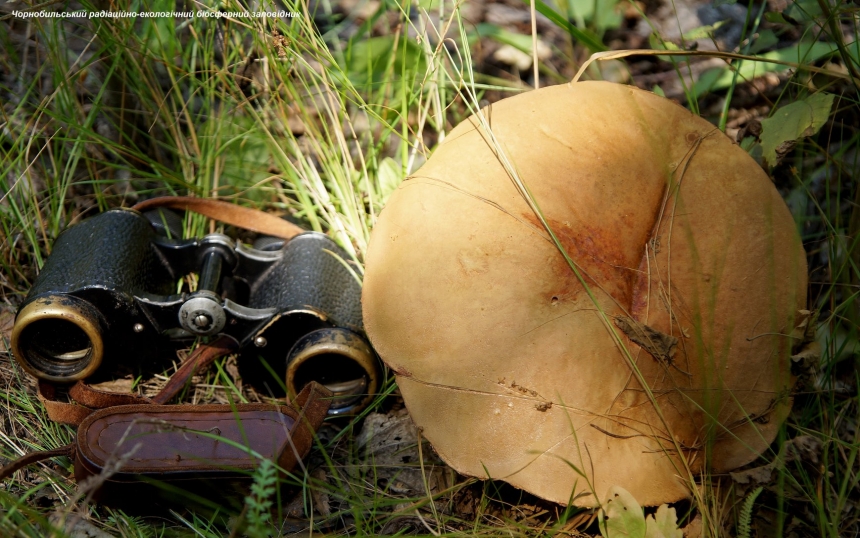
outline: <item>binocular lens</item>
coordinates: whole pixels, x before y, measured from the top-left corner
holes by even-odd
[[[54,362],[60,365],[72,364],[86,359],[92,350],[91,342],[82,329],[68,320],[50,318],[32,322],[22,333],[21,338],[24,348],[29,350],[32,357]]]
[[[27,305],[19,312],[12,336],[12,347],[15,358],[27,371],[40,378],[60,382],[70,382],[87,376],[99,366],[102,354],[102,342],[98,327],[98,315],[88,303],[72,297],[42,297]]]
[[[328,328],[311,332],[300,339],[293,347],[288,357],[287,376],[287,387],[292,397],[313,380],[321,384],[333,392],[333,400],[329,411],[330,415],[346,414],[355,411],[367,405],[379,388],[379,368],[378,363],[368,344],[360,337],[351,331],[340,328]]]
[[[343,411],[352,407],[367,395],[368,375],[364,368],[357,362],[350,357],[337,353],[323,352],[303,362],[296,368],[294,382],[298,392],[311,381],[315,381],[323,385],[334,393],[331,409],[333,413],[338,410]]]

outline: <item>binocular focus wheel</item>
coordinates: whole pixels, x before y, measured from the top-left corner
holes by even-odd
[[[87,302],[70,295],[49,295],[37,299],[25,305],[18,313],[11,337],[11,346],[15,360],[29,373],[41,379],[65,383],[82,379],[92,374],[101,364],[104,350],[101,329],[103,321],[99,312]]]
[[[368,343],[354,332],[341,328],[327,328],[310,332],[298,340],[288,355],[287,361],[286,384],[289,395],[292,399],[306,385],[312,381],[320,383],[333,393],[333,401],[328,413],[332,415],[340,415],[352,413],[366,407],[380,388],[380,372],[379,363]]]

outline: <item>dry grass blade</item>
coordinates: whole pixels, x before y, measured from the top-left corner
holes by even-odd
[[[632,50],[605,51],[593,53],[589,58],[579,69],[570,83],[576,83],[591,64],[597,61],[607,61],[636,56],[675,56],[698,57],[710,57],[766,63],[781,65],[796,69],[830,76],[836,78],[853,81],[855,83],[860,83],[860,79],[855,78],[850,75],[834,69],[821,68],[805,64],[742,54],[718,51],[700,51],[638,49]]]

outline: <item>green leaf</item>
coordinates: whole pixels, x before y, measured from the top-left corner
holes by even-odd
[[[773,31],[774,30],[766,29],[761,31],[752,46],[749,52],[755,54],[767,48],[769,48],[775,45],[779,42],[779,39]]]
[[[769,52],[759,56],[766,59],[797,63],[810,63],[838,51],[835,44],[824,42],[802,42],[797,45]],[[787,70],[789,66],[777,64],[744,60],[739,68],[738,83],[751,80],[769,72],[781,72]],[[698,97],[709,91],[715,91],[727,88],[733,84],[734,73],[727,68],[721,68],[716,71],[721,72],[719,77],[713,75],[703,82],[704,77],[694,85],[694,93]]]
[[[476,27],[478,34],[483,37],[489,37],[501,43],[510,45],[522,51],[530,54],[532,50],[532,38],[530,35],[518,34],[506,29],[491,23],[479,23]]]
[[[659,50],[682,50],[678,45],[670,41],[663,39],[657,32],[652,32],[649,36],[649,44],[652,49]],[[676,63],[686,61],[688,57],[680,56],[663,56],[659,58],[664,61]]]
[[[220,195],[228,195],[244,191],[246,197],[255,201],[264,201],[268,195],[264,190],[251,188],[262,183],[273,174],[268,171],[273,161],[268,135],[251,118],[238,114],[213,115],[206,123],[201,126],[198,135],[204,157],[201,167],[202,173],[207,174],[220,170],[218,181]],[[216,159],[221,159],[220,165],[216,164]]]
[[[831,94],[818,93],[790,104],[779,109],[769,118],[762,121],[762,131],[760,138],[765,160],[773,167],[779,159],[780,148],[785,148],[785,144],[816,134],[828,119],[835,96]]]
[[[598,32],[602,33],[609,29],[614,29],[620,27],[623,18],[618,8],[618,0],[567,0],[568,5],[578,21],[587,21],[590,26],[595,28]]]
[[[788,25],[793,25],[785,18],[782,13],[776,12],[766,12],[764,16],[767,21],[771,23],[777,24]]]
[[[674,508],[670,508],[667,504],[663,504],[657,510],[656,514],[649,516],[646,520],[646,538],[683,538],[683,532],[677,526],[677,516]]]
[[[383,204],[397,187],[403,180],[403,170],[401,166],[390,157],[386,157],[381,162],[377,173],[379,188],[380,203]]]
[[[631,494],[619,486],[612,486],[609,491],[600,513],[599,522],[600,531],[604,538],[646,538],[646,524],[642,508]]]
[[[426,60],[420,46],[404,35],[398,41],[392,36],[384,36],[352,40],[345,54],[346,63],[345,69],[352,84],[361,91],[369,93],[375,91],[387,91],[385,87],[391,85],[392,97],[388,104],[391,108],[397,108],[401,87],[405,84],[410,93],[419,81],[416,78],[426,71]]]
[[[696,40],[708,38],[717,30],[722,26],[728,22],[728,20],[723,20],[715,23],[716,24],[702,26],[695,28],[683,34],[683,39],[688,40]]]
[[[541,0],[535,0],[535,9],[555,24],[570,34],[575,39],[588,48],[591,53],[598,52],[607,50],[606,46],[591,32],[584,30],[578,28],[548,5]],[[530,4],[530,0],[522,0],[526,5]]]
[[[823,16],[822,10],[817,0],[793,0],[787,8],[783,12],[784,15],[798,21],[809,22],[813,22],[818,18]]]

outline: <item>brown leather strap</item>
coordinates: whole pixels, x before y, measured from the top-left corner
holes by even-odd
[[[44,381],[38,381],[38,397],[45,407],[49,418],[55,422],[77,426],[94,410],[120,405],[165,404],[182,390],[196,373],[200,372],[218,358],[238,350],[239,346],[234,338],[227,336],[221,336],[212,343],[199,346],[174,374],[158,394],[151,399],[137,395],[125,393],[115,393],[99,390],[80,381],[70,389],[69,394],[77,403],[59,402],[56,398],[56,386]]]
[[[153,403],[149,398],[135,394],[104,391],[93,387],[80,380],[69,390],[69,395],[78,403],[84,406],[94,409],[100,409],[120,405],[129,405],[148,404]]]
[[[161,207],[192,211],[221,222],[252,231],[285,239],[289,239],[305,231],[298,226],[271,214],[254,209],[243,207],[229,202],[206,198],[165,196],[148,200],[136,204],[133,208],[139,211],[145,211]]]
[[[168,382],[156,396],[152,398],[152,403],[159,404],[165,404],[182,390],[194,375],[205,368],[218,358],[234,352],[240,348],[238,342],[230,336],[222,335],[212,343],[200,346],[195,351],[170,378]]]
[[[298,393],[292,405],[299,410],[298,424],[290,439],[290,446],[283,451],[278,462],[281,467],[288,470],[293,468],[305,457],[312,447],[315,435],[323,422],[331,405],[333,393],[317,382],[311,382]]]
[[[56,396],[56,387],[40,379],[38,386],[38,397],[44,406],[50,419],[55,422],[74,426],[78,426],[92,411],[89,407],[57,401]]]
[[[56,387],[40,379],[37,394],[52,421],[79,427],[85,418],[96,410],[121,405],[164,404],[181,391],[195,374],[209,365],[218,358],[238,350],[239,346],[236,340],[228,336],[222,336],[210,344],[199,346],[174,374],[158,394],[152,399],[137,395],[125,393],[116,393],[99,390],[80,381],[69,390],[69,394],[78,404],[58,401],[56,397]],[[66,456],[72,454],[74,443],[54,450],[32,452],[18,459],[0,470],[0,481],[22,467],[51,457]],[[319,412],[318,404],[312,407],[314,419]],[[321,411],[324,418],[328,405]]]
[[[74,451],[74,443],[69,444],[56,449],[41,451],[31,452],[14,461],[0,469],[0,481],[12,475],[16,471],[26,466],[49,458],[65,456],[71,456]]]

